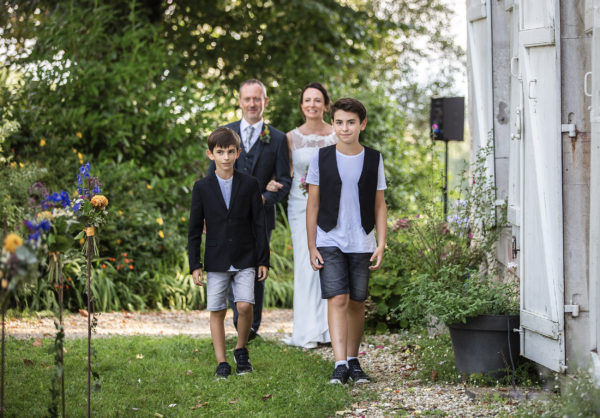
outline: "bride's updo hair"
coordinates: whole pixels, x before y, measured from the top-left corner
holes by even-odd
[[[328,93],[326,89],[321,83],[317,82],[312,82],[303,87],[300,97],[300,107],[302,106],[303,98],[304,93],[307,89],[312,88],[319,90],[323,95],[324,99],[325,109],[327,112],[329,109],[330,103],[331,101]]]

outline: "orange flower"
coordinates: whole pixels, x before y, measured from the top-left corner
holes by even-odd
[[[94,208],[95,208],[99,210],[104,210],[108,204],[108,200],[105,196],[101,195],[95,195],[91,200],[90,202]]]
[[[127,257],[127,253],[123,252],[125,253],[122,253],[123,257]]]
[[[134,266],[133,265],[129,265],[129,269],[132,270],[134,269]]]
[[[53,216],[51,212],[49,211],[42,211],[36,215],[36,219],[40,220],[45,219],[52,220],[53,218]]]
[[[102,269],[105,269],[107,267],[106,264],[102,264]]]
[[[20,236],[14,233],[10,233],[5,237],[4,242],[3,250],[9,252],[9,253],[13,253],[15,252],[17,248],[21,246],[23,242]]]

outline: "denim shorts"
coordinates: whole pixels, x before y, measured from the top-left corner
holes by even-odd
[[[246,302],[254,304],[254,294],[255,268],[248,268],[237,271],[219,272],[207,272],[206,286],[207,294],[207,311],[219,311],[227,308],[226,304],[228,291],[231,285],[235,302]]]
[[[368,285],[370,272],[369,268],[370,264],[371,253],[345,253],[336,247],[319,247],[318,249],[324,261],[323,267],[320,271],[320,280],[323,299],[328,299],[334,296],[349,293],[351,300],[361,302],[366,300],[368,295]]]

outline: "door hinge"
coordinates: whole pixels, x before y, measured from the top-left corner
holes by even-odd
[[[520,250],[520,249],[517,245],[517,238],[516,236],[512,236],[511,248],[512,252],[512,258],[515,259],[516,259]]]
[[[574,138],[572,137],[576,137],[576,125],[574,124],[561,124],[561,132],[564,133],[568,133],[569,137]]]
[[[564,305],[564,312],[567,313],[571,313],[573,317],[578,317],[579,315],[579,310],[580,306],[575,304],[567,304],[569,305]]]

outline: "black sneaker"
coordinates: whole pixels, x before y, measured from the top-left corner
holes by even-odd
[[[222,362],[218,364],[215,375],[218,379],[226,379],[230,376],[231,372],[231,366],[226,362]]]
[[[335,368],[331,377],[329,381],[329,383],[336,384],[344,384],[346,383],[348,379],[349,373],[348,367],[344,365],[340,365]]]
[[[234,349],[234,358],[236,365],[236,374],[241,375],[253,372],[253,369],[250,363],[249,358],[249,354],[247,348],[243,347],[244,348]]]
[[[349,369],[349,379],[357,383],[370,383],[370,379],[368,375],[363,371],[358,360],[359,359],[353,359],[348,361]]]

